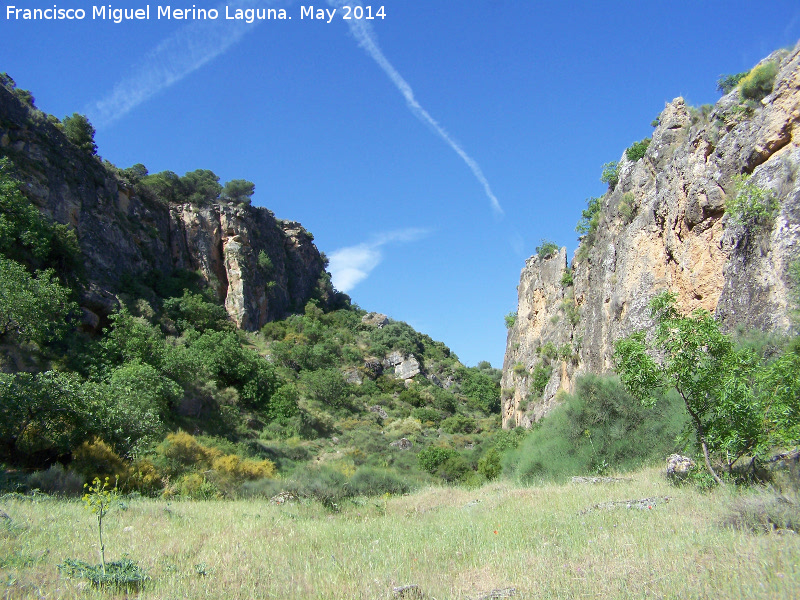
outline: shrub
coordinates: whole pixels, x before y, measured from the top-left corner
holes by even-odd
[[[85,442],[73,452],[72,470],[84,476],[84,481],[96,478],[103,479],[126,479],[129,469],[120,456],[107,444],[102,440],[96,439],[91,442]]]
[[[771,92],[773,88],[774,82],[778,69],[778,63],[771,61],[760,65],[751,70],[748,74],[739,81],[739,88],[743,98],[756,101],[759,101]]]
[[[442,421],[441,426],[444,431],[451,434],[462,433],[466,433],[466,434],[475,432],[477,428],[477,424],[474,418],[469,417],[465,415],[455,415]]]
[[[618,161],[603,163],[602,168],[600,181],[608,184],[610,190],[617,186],[619,179],[619,166]]]
[[[635,162],[644,157],[651,140],[649,137],[634,143],[626,149],[625,153],[628,160]]]
[[[582,211],[581,218],[575,228],[576,232],[589,238],[589,244],[593,241],[595,233],[599,224],[600,215],[602,206],[601,203],[601,198],[591,197],[586,200],[587,208]]]
[[[623,223],[627,224],[632,221],[636,211],[635,202],[635,195],[631,192],[626,192],[621,198],[618,206],[618,210],[623,219]]]
[[[730,217],[733,222],[746,227],[755,228],[768,224],[772,219],[779,206],[778,201],[773,191],[760,188],[751,182],[749,175],[743,174],[734,177],[734,194],[727,197],[725,204],[725,211]]]
[[[48,494],[70,496],[77,496],[82,492],[83,488],[84,479],[73,473],[68,471],[59,463],[55,463],[46,470],[32,473],[28,478],[28,487],[33,490],[36,489]]]
[[[453,448],[438,446],[431,446],[423,450],[417,455],[418,464],[421,469],[433,475],[438,468],[450,458],[458,455],[457,451]]]
[[[748,72],[742,72],[737,74],[726,74],[720,75],[717,81],[717,90],[723,94],[728,94],[736,88],[742,79],[748,75]]]
[[[505,323],[507,329],[510,329],[514,327],[517,317],[517,311],[513,311],[505,315],[504,319]]]
[[[540,363],[534,367],[531,378],[530,393],[535,396],[541,396],[552,374],[553,366],[548,364]]]
[[[358,468],[349,483],[350,488],[355,495],[370,496],[375,496],[387,494],[399,495],[408,493],[412,488],[411,484],[395,472],[384,469],[366,466],[363,466]]]
[[[537,256],[541,259],[548,259],[559,251],[559,246],[554,242],[550,240],[543,239],[540,241],[540,245],[535,248],[535,252]]]
[[[492,447],[478,460],[478,472],[490,481],[496,479],[502,473],[501,457],[499,452],[496,447]]]
[[[562,276],[561,281],[561,285],[565,287],[573,286],[574,282],[573,277],[573,273],[572,269],[568,267]]]
[[[96,131],[89,121],[86,116],[74,112],[73,115],[65,117],[62,122],[64,133],[69,141],[81,150],[91,155],[95,155],[97,151],[97,147],[95,143],[94,138]]]
[[[524,435],[517,449],[506,451],[502,460],[504,471],[514,474],[519,480],[530,482],[538,480],[563,480],[572,475],[591,474],[607,468],[626,470],[638,468],[643,462],[659,458],[675,450],[675,438],[687,422],[679,409],[680,400],[673,395],[659,397],[652,412],[632,398],[617,378],[588,375],[576,379],[576,393],[565,395],[563,404],[554,410],[531,431]]]

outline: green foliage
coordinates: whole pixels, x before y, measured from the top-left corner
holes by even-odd
[[[632,398],[617,378],[588,375],[577,379],[575,393],[566,396],[562,405],[554,410],[531,431],[518,437],[521,441],[517,449],[507,451],[503,458],[504,469],[522,481],[563,480],[570,476],[596,473],[610,468],[623,471],[633,469],[650,460],[662,460],[664,455],[675,450],[675,438],[686,423],[677,407],[678,400],[673,397],[659,396],[652,408],[647,408]]]
[[[548,259],[559,251],[559,246],[554,242],[550,240],[543,239],[540,241],[540,245],[535,248],[535,252],[537,256],[541,259]]]
[[[314,399],[326,405],[334,407],[338,407],[343,405],[348,391],[348,386],[344,379],[343,374],[337,369],[321,369],[314,371],[304,371],[301,376],[301,381],[308,392]]]
[[[85,397],[81,390],[80,378],[74,374],[47,371],[38,374],[22,373],[10,374],[0,373],[0,456],[12,462],[20,462],[39,453],[65,454],[90,436],[93,418]]]
[[[565,287],[571,287],[574,283],[573,277],[573,273],[572,269],[568,267],[562,276],[561,281],[561,285]]]
[[[773,191],[760,188],[750,181],[750,175],[742,174],[734,177],[734,194],[727,196],[725,204],[725,211],[733,222],[748,228],[756,229],[770,223],[779,206],[778,201]]]
[[[759,101],[767,95],[772,92],[774,81],[778,71],[778,64],[773,61],[769,61],[754,68],[744,77],[737,83],[743,98],[750,100]]]
[[[622,197],[618,205],[618,210],[625,224],[631,223],[636,212],[635,197],[632,192],[626,192]]]
[[[368,466],[360,466],[348,483],[354,495],[371,496],[376,496],[389,494],[394,495],[400,495],[408,493],[412,488],[410,482],[392,471]]]
[[[442,421],[441,426],[444,431],[451,434],[462,433],[466,434],[475,432],[477,429],[477,424],[474,418],[463,415],[457,414]]]
[[[513,328],[516,322],[517,316],[517,311],[507,313],[504,318],[505,324],[507,329]]]
[[[435,474],[438,468],[442,465],[449,459],[456,457],[458,454],[456,450],[450,447],[434,446],[430,446],[420,452],[417,456],[419,467],[423,470],[431,474]]]
[[[118,561],[112,561],[102,567],[94,565],[75,559],[67,559],[59,565],[59,570],[70,577],[88,580],[94,587],[108,587],[115,588],[129,592],[136,592],[142,588],[150,578],[135,562],[128,558],[124,558]]]
[[[699,310],[688,316],[681,315],[675,306],[675,295],[666,291],[651,301],[651,316],[656,321],[652,338],[640,331],[616,343],[615,358],[621,378],[633,395],[648,404],[655,390],[674,388],[680,396],[690,417],[694,433],[704,455],[707,470],[718,483],[723,483],[711,464],[711,454],[723,461],[729,471],[742,456],[767,452],[778,441],[797,441],[800,423],[800,411],[796,410],[799,387],[794,381],[800,373],[800,364],[795,353],[789,352],[767,366],[750,348],[736,349],[730,337],[720,332],[719,327],[708,312]],[[656,353],[664,357],[657,362],[652,356]]]
[[[272,419],[283,422],[295,416],[299,413],[298,403],[299,399],[299,393],[296,386],[292,384],[284,384],[277,389],[270,399],[269,408],[269,413]]]
[[[257,263],[259,267],[265,276],[269,276],[273,273],[274,267],[272,261],[265,251],[261,250],[258,255],[257,259]]]
[[[235,179],[226,183],[222,189],[221,195],[223,199],[242,205],[250,205],[252,196],[255,191],[255,184],[249,181],[241,179]]]
[[[109,489],[109,479],[107,476],[103,482],[98,478],[95,477],[91,485],[85,484],[87,491],[82,498],[86,509],[96,517],[98,526],[99,544],[101,559],[102,570],[104,575],[106,574],[105,547],[103,536],[103,520],[112,507],[118,496],[116,484],[113,489]]]
[[[10,336],[18,340],[30,340],[42,344],[62,338],[68,329],[68,316],[77,310],[77,305],[71,301],[71,291],[59,283],[52,269],[37,272],[36,276],[32,276],[21,264],[0,256],[0,339]]]
[[[461,368],[456,372],[461,381],[460,385],[461,391],[467,397],[486,414],[499,414],[500,410],[500,389],[499,382],[493,380],[491,376],[481,372],[474,368]]]
[[[73,230],[63,225],[55,223],[38,210],[23,194],[19,183],[12,174],[12,165],[6,157],[0,159],[0,253],[10,259],[26,264],[31,270],[47,267],[56,268],[64,278],[80,274],[81,266],[77,239]]]
[[[219,199],[222,187],[219,183],[219,177],[215,175],[212,171],[203,169],[199,169],[189,172],[187,172],[181,180],[188,203],[200,206],[205,206],[214,202]]]
[[[628,160],[635,162],[644,157],[651,140],[649,137],[634,143],[626,149],[625,153]]]
[[[535,396],[541,396],[543,393],[546,386],[549,381],[553,371],[553,366],[548,364],[540,363],[535,366],[531,375],[530,393]]]
[[[0,85],[4,86],[12,92],[17,98],[30,107],[34,108],[35,99],[34,98],[30,91],[19,88],[13,78],[3,71],[0,75]]]
[[[748,72],[742,72],[737,74],[724,74],[719,76],[716,89],[721,93],[725,95],[736,89],[741,80],[745,78],[748,74]]]
[[[613,161],[602,164],[602,168],[600,182],[608,184],[610,190],[617,186],[619,179],[619,166],[618,161]]]
[[[224,307],[207,301],[201,294],[192,293],[187,289],[180,298],[175,297],[165,300],[163,305],[165,313],[173,320],[179,331],[184,331],[192,326],[199,331],[213,330],[218,331],[228,330],[232,328],[232,324]]]
[[[493,447],[488,450],[478,461],[478,473],[484,476],[487,480],[491,481],[497,478],[502,473],[501,455],[497,448]]]
[[[96,132],[86,116],[74,112],[73,115],[65,117],[62,122],[64,134],[70,142],[82,151],[94,156],[97,151],[97,147],[94,138]]]
[[[602,206],[601,202],[601,198],[591,197],[586,200],[587,204],[587,208],[582,211],[581,218],[576,226],[575,230],[583,237],[587,237],[587,242],[591,245],[598,227],[599,223]]]

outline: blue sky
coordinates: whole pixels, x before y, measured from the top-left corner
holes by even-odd
[[[347,23],[340,7],[331,23],[300,18],[302,6],[328,9],[343,2],[308,3],[264,0],[194,1],[195,7],[220,9],[217,21],[156,20],[157,2],[113,2],[112,8],[151,8],[151,19],[118,23],[91,19],[91,2],[21,1],[0,4],[0,68],[33,93],[38,107],[59,117],[78,112],[87,113],[96,127],[99,154],[122,168],[141,161],[151,172],[211,169],[224,181],[241,177],[257,184],[253,203],[270,208],[280,218],[297,220],[314,233],[318,247],[334,259],[334,279],[362,308],[383,312],[447,343],[467,365],[486,360],[500,367],[507,337],[502,316],[516,308],[516,286],[525,260],[544,237],[575,251],[577,243],[574,228],[587,197],[602,194],[601,164],[618,159],[628,145],[651,134],[650,121],[677,95],[696,105],[717,101],[716,77],[746,70],[772,51],[800,40],[800,5],[796,2],[675,1],[669,2],[535,2],[528,0],[393,0],[371,4],[374,12],[383,5],[386,18]],[[28,21],[7,19],[8,4],[23,8],[86,8],[88,15],[83,21]],[[231,8],[284,8],[292,20],[247,23],[225,19],[225,4]]]

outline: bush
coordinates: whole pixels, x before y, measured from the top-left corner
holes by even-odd
[[[501,456],[496,447],[492,447],[478,460],[478,472],[490,481],[496,479],[502,473]]]
[[[734,194],[727,197],[725,204],[725,212],[733,222],[746,227],[758,228],[769,223],[772,219],[779,206],[778,201],[773,191],[760,188],[751,182],[749,175],[744,174],[734,177]]]
[[[517,317],[517,311],[513,311],[505,315],[504,319],[505,323],[507,329],[510,329],[514,327]]]
[[[748,75],[748,72],[743,72],[736,74],[727,74],[720,75],[717,81],[717,90],[723,94],[727,94],[734,90],[738,85],[740,81]]]
[[[32,473],[28,478],[28,487],[32,490],[37,489],[45,493],[55,495],[74,496],[78,496],[82,494],[85,480],[77,475],[64,469],[61,464],[55,463],[46,470]]]
[[[775,61],[770,61],[754,68],[744,77],[738,83],[743,98],[756,101],[760,100],[772,92],[774,82],[778,69],[778,65]]]
[[[63,131],[69,141],[81,150],[91,155],[95,155],[97,151],[97,147],[95,143],[94,138],[96,132],[86,116],[74,112],[72,116],[68,116],[63,119]]]
[[[535,396],[541,396],[543,393],[545,388],[551,377],[553,369],[552,365],[546,365],[543,363],[538,363],[535,367],[532,373],[530,389],[530,393]]]
[[[477,429],[477,424],[474,418],[469,417],[465,415],[455,415],[442,421],[441,426],[444,431],[451,434],[462,433],[466,434],[475,432]]]
[[[587,208],[582,211],[581,218],[575,228],[576,232],[582,236],[586,236],[590,244],[593,242],[594,236],[599,224],[600,215],[602,207],[601,202],[601,198],[591,197],[586,200]]]
[[[354,495],[371,496],[375,496],[387,494],[399,495],[408,493],[412,488],[410,483],[394,472],[385,469],[381,469],[367,466],[363,466],[358,468],[348,484]]]
[[[507,451],[503,457],[504,470],[514,474],[521,481],[530,482],[538,480],[563,480],[570,476],[597,473],[607,469],[628,470],[636,468],[646,461],[659,459],[675,450],[675,439],[682,430],[686,422],[680,410],[680,400],[674,395],[659,397],[653,411],[632,398],[617,378],[588,375],[577,379],[575,394],[565,396],[564,404],[554,410],[523,438],[517,449]]]
[[[628,160],[635,162],[644,157],[647,149],[651,141],[651,138],[646,138],[638,142],[633,143],[630,147],[626,149],[625,153]]]
[[[432,446],[421,451],[417,456],[418,465],[424,471],[434,474],[439,467],[449,459],[458,455],[457,451],[453,448],[438,446]]]
[[[572,269],[568,267],[562,276],[561,281],[561,286],[568,287],[573,286],[574,282]]]
[[[539,246],[536,247],[535,250],[536,255],[541,259],[548,259],[559,251],[559,246],[555,242],[548,240],[542,239]]]
[[[611,189],[615,188],[619,180],[619,165],[617,161],[611,161],[613,162],[608,162],[602,165],[602,168],[600,181],[608,184],[610,190]]]

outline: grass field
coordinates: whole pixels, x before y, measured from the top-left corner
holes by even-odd
[[[756,533],[724,525],[731,506],[745,491],[718,489],[704,494],[691,487],[672,487],[655,468],[634,473],[630,481],[521,488],[508,483],[491,484],[479,489],[429,488],[407,496],[348,501],[335,513],[312,501],[275,505],[265,501],[171,501],[134,498],[108,515],[104,523],[107,561],[127,556],[141,565],[152,579],[144,589],[128,596],[150,599],[217,598],[377,599],[398,597],[393,588],[416,584],[419,599],[488,598],[490,593],[518,598],[636,598],[791,599],[800,597],[800,536],[794,534]],[[0,508],[9,518],[0,518],[0,598],[97,598],[126,597],[122,592],[94,589],[86,581],[61,575],[57,565],[70,558],[99,563],[96,521],[78,500],[32,499],[4,496]],[[645,499],[641,506],[610,502]]]

